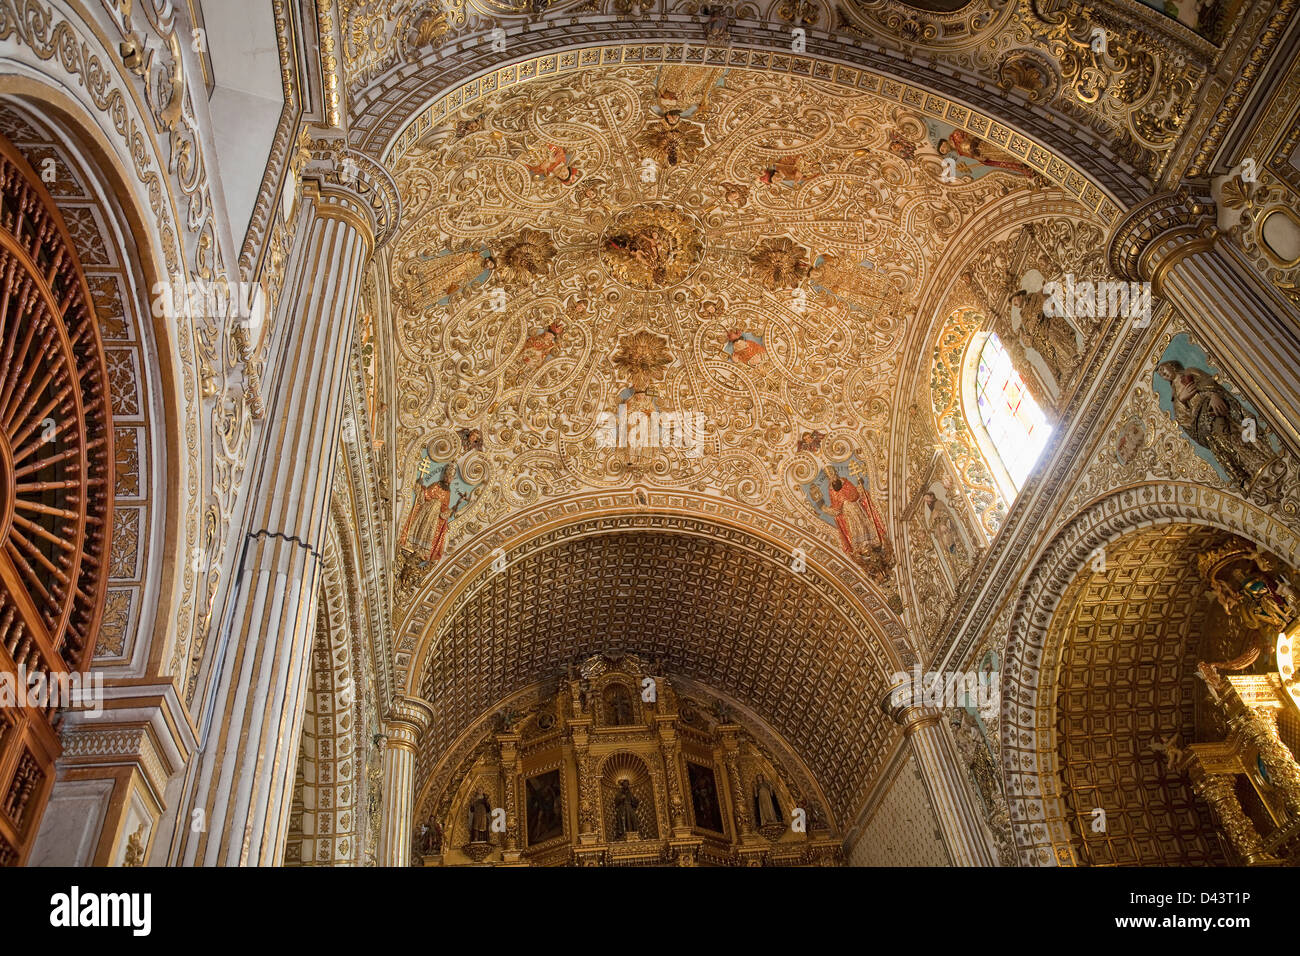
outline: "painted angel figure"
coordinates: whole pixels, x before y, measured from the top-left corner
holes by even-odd
[[[572,165],[565,149],[553,143],[547,143],[546,148],[548,157],[539,163],[534,164],[525,162],[524,164],[534,179],[540,181],[550,177],[554,178],[563,185],[572,186],[582,175],[576,166]]]
[[[564,322],[556,321],[551,323],[545,328],[529,335],[525,340],[522,352],[516,359],[510,371],[510,379],[518,379],[540,368],[558,345],[565,328]]]
[[[940,155],[947,155],[953,153],[988,167],[1004,169],[1031,178],[1034,172],[1015,156],[987,143],[981,138],[956,128],[947,137],[939,140],[936,148]]]
[[[1185,750],[1178,743],[1178,735],[1174,733],[1162,740],[1150,743],[1150,749],[1165,756],[1166,764],[1166,769],[1171,772],[1176,771],[1184,758]]]
[[[757,179],[759,183],[774,185],[781,183],[788,185],[799,185],[817,177],[821,173],[814,163],[812,169],[806,168],[801,154],[779,158],[769,166],[760,169]]]
[[[718,68],[671,64],[661,67],[656,79],[655,94],[655,103],[650,106],[650,111],[662,120],[667,127],[675,127],[684,119],[696,117],[707,108],[709,95],[718,78],[719,72]]]
[[[751,333],[744,332],[740,329],[733,328],[728,330],[726,334],[726,349],[730,352],[731,360],[735,363],[752,366],[761,364],[766,361],[766,349],[760,337]]]

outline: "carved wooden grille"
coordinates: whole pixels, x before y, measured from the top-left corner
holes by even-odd
[[[27,687],[29,674],[43,673],[46,685],[68,686],[65,677],[89,665],[104,604],[112,506],[113,445],[106,367],[89,292],[67,228],[38,177],[12,145],[0,139],[0,668],[16,686]],[[0,864],[21,864],[28,854],[53,778],[53,765],[60,748],[50,721],[57,707],[54,700],[43,706],[6,707],[4,734],[0,734]]]

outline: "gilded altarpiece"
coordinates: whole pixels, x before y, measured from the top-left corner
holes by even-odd
[[[597,656],[584,660],[553,680],[516,696],[465,734],[479,742],[457,766],[438,765],[422,792],[414,843],[416,865],[723,865],[842,865],[842,838],[812,777],[791,752],[756,720],[688,680],[666,676],[658,664],[633,655]]]

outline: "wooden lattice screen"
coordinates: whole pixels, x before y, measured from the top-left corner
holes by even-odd
[[[0,680],[10,682],[10,695],[0,688],[0,865],[22,865],[28,856],[52,783],[60,746],[52,721],[65,699],[34,707],[27,691],[40,679],[46,687],[68,687],[68,676],[88,668],[105,600],[113,492],[113,437],[105,361],[89,292],[67,228],[40,179],[12,145],[0,138]]]

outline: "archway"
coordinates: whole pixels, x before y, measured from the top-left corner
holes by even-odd
[[[1098,554],[1104,554],[1133,533],[1183,526],[1214,529],[1239,536],[1294,567],[1300,555],[1300,537],[1260,508],[1224,491],[1184,482],[1136,485],[1100,498],[1069,522],[1043,549],[1028,575],[1013,608],[1003,680],[1001,758],[1013,834],[1022,865],[1069,865],[1075,861],[1073,828],[1057,782],[1060,770],[1052,721],[1057,688],[1053,681],[1065,629],[1052,626],[1076,578],[1089,574]]]

